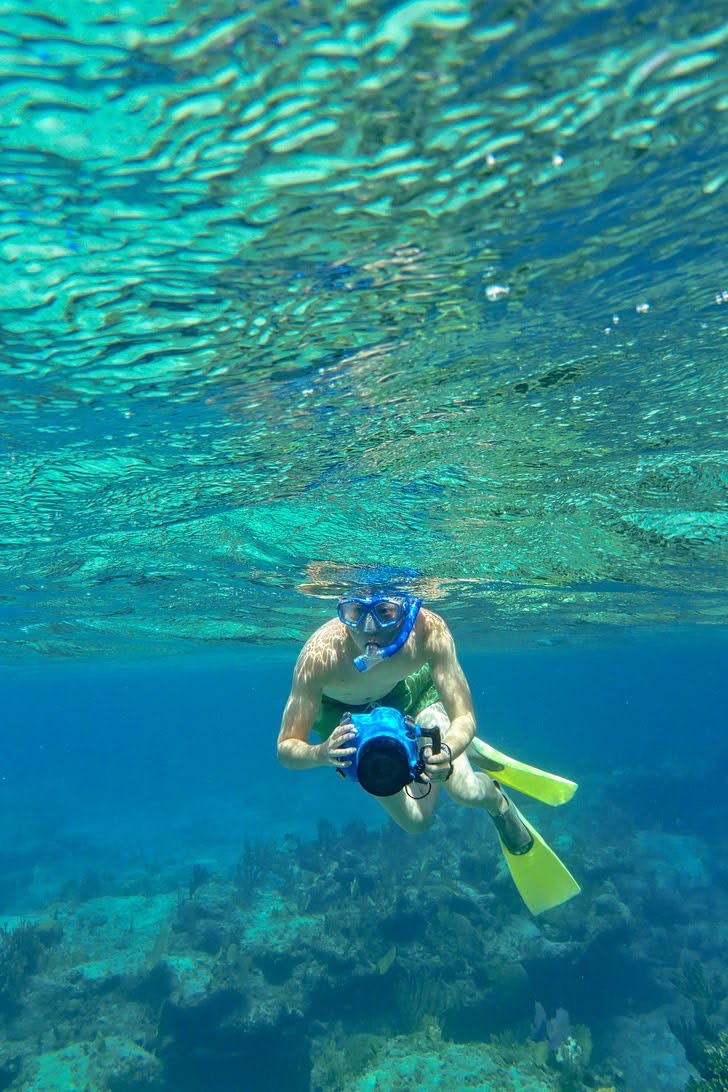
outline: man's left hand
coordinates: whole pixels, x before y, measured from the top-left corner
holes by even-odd
[[[425,767],[423,775],[424,779],[436,783],[441,783],[447,780],[450,776],[453,768],[450,751],[446,744],[443,744],[441,750],[436,754],[432,755],[432,749],[429,745],[424,747],[422,751],[422,755],[425,760]]]

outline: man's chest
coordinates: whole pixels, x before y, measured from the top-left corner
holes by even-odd
[[[401,658],[398,654],[389,660],[385,660],[363,672],[358,672],[354,665],[343,665],[331,674],[324,687],[324,693],[335,700],[356,705],[362,705],[381,700],[400,682],[422,666],[416,662],[416,657],[408,656]]]

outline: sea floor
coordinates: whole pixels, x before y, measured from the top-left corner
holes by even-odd
[[[307,838],[267,826],[259,810],[243,816],[235,798],[216,799],[216,821],[194,835],[197,808],[142,845],[139,829],[50,831],[27,823],[23,840],[4,841],[3,905],[16,908],[0,917],[0,1089],[117,1092],[286,1089],[352,1092],[367,1089],[642,1089],[682,1092],[693,1074],[710,1035],[717,1039],[727,1011],[728,869],[704,832],[711,827],[695,810],[685,830],[668,829],[636,805],[665,790],[665,772],[593,779],[565,809],[551,809],[519,797],[522,809],[576,874],[584,889],[577,899],[536,919],[528,914],[513,887],[488,818],[444,804],[430,833],[414,840],[393,827],[350,818],[343,827],[323,818]],[[544,1006],[552,1033],[534,1031],[535,1002]],[[705,798],[698,783],[689,786],[698,801]]]

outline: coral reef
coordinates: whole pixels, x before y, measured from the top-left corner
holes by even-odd
[[[722,1031],[715,1042],[706,1044],[704,1054],[701,1061],[700,1078],[690,1078],[685,1092],[724,1092],[728,1087],[728,1034]]]
[[[372,831],[357,822],[340,831],[323,821],[313,841],[288,837],[278,844],[247,842],[233,864],[196,860],[167,884],[153,876],[146,894],[124,881],[115,894],[96,892],[57,903],[51,916],[6,920],[0,939],[0,1090],[18,1091],[81,1086],[97,1092],[200,1092],[211,1087],[252,1092],[281,1086],[292,1092],[362,1092],[369,1088],[512,1089],[552,1092],[629,1088],[620,1075],[621,1050],[669,997],[671,1026],[688,1051],[695,1088],[721,1088],[726,1057],[724,985],[705,953],[719,961],[714,932],[696,930],[690,907],[681,906],[675,927],[685,919],[688,959],[676,970],[658,924],[645,928],[645,906],[654,909],[653,892],[642,893],[636,857],[617,874],[609,844],[602,853],[586,823],[570,854],[586,863],[582,897],[537,920],[527,914],[513,888],[494,838],[483,838],[482,816],[452,808],[439,815],[433,838],[411,839],[391,826]],[[666,1053],[659,1088],[681,1092],[687,1079],[682,1049],[662,1017],[658,1049]]]
[[[691,1092],[699,1087],[707,1092],[728,1088],[728,1038],[721,1028],[721,1011],[728,995],[728,987],[722,972],[711,972],[700,962],[694,960],[684,963],[674,978],[675,985],[691,1006],[692,1016],[671,1021],[671,1028],[684,1047],[688,1059],[700,1075],[700,1079],[692,1078],[687,1087]]]
[[[61,931],[57,922],[45,919],[32,924],[24,920],[13,929],[4,925],[0,931],[0,1013],[11,1011],[18,1000],[28,979],[40,966],[44,956],[52,946],[60,941]]]

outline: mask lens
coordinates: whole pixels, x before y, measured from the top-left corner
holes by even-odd
[[[372,606],[372,611],[379,625],[386,627],[397,623],[401,618],[403,614],[403,604],[395,600],[383,600],[376,603]]]
[[[367,608],[364,604],[357,600],[343,600],[338,605],[338,614],[341,621],[347,625],[352,626],[358,625],[362,618]]]
[[[394,599],[379,599],[373,600],[353,598],[340,601],[337,608],[339,619],[345,624],[351,627],[356,627],[363,622],[365,616],[371,613],[377,624],[382,627],[388,627],[400,622],[404,615],[404,605],[401,601]]]

